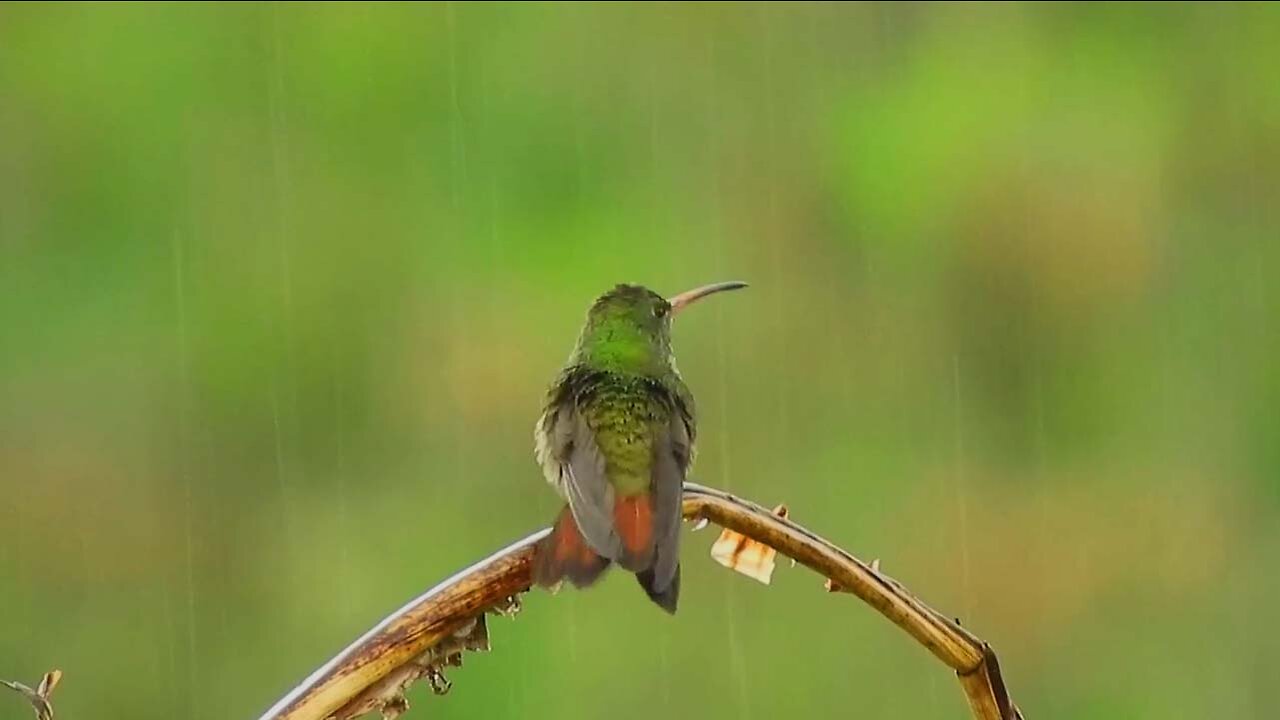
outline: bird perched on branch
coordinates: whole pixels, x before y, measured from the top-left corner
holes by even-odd
[[[546,478],[566,501],[552,531],[537,547],[533,572],[535,583],[554,588],[567,578],[576,588],[592,585],[613,562],[634,574],[650,599],[670,613],[675,613],[679,591],[678,545],[683,482],[693,457],[697,422],[693,399],[675,364],[670,335],[672,318],[693,302],[715,293],[747,287],[743,282],[724,282],[704,286],[667,299],[638,285],[619,285],[594,301],[570,359],[548,391],[543,412],[535,427],[536,456]]]

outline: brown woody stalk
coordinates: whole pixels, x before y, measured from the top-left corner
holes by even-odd
[[[531,563],[536,542],[549,531],[544,529],[500,551],[452,577],[405,605],[316,671],[261,716],[260,720],[345,720],[373,710],[393,718],[408,708],[402,691],[418,678],[427,678],[439,694],[449,688],[442,671],[444,666],[461,664],[462,650],[488,650],[485,612],[508,612],[518,608],[517,596],[531,587]],[[714,489],[686,483],[682,510],[686,519],[706,519],[769,546],[828,578],[828,588],[854,594],[901,628],[956,672],[976,720],[1021,720],[1021,714],[1010,699],[1001,676],[996,656],[990,646],[918,599],[897,582],[808,530],[755,504]]]

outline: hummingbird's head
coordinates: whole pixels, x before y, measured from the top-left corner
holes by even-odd
[[[726,282],[704,286],[667,299],[643,286],[621,284],[597,298],[590,309],[571,361],[614,372],[656,376],[674,370],[674,359],[671,347],[671,319],[691,303],[712,293],[746,287],[743,282]]]

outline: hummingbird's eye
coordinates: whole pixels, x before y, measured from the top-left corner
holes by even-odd
[[[669,311],[669,306],[665,303],[659,303],[654,305],[653,312],[654,317],[660,318],[666,315]]]

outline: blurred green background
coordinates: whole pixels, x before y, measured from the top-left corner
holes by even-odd
[[[0,5],[0,677],[30,680],[60,666],[59,718],[252,718],[356,635],[420,590],[551,519],[558,503],[532,462],[531,431],[544,388],[568,353],[589,300],[621,280],[672,293],[710,280],[748,279],[753,289],[709,302],[680,320],[675,339],[682,369],[701,404],[702,442],[695,478],[769,504],[786,500],[796,519],[883,568],[997,647],[1014,697],[1032,718],[1263,718],[1273,714],[1280,634],[1269,619],[1280,585],[1280,291],[1280,8],[1273,6],[781,5]],[[518,620],[493,622],[494,653],[469,658],[445,700],[415,687],[411,717],[959,718],[968,712],[952,674],[872,611],[783,565],[767,589],[709,561],[710,531],[685,536],[685,596],[674,620],[653,609],[621,573],[592,593],[532,594]],[[0,696],[0,717],[26,716],[18,699]]]

